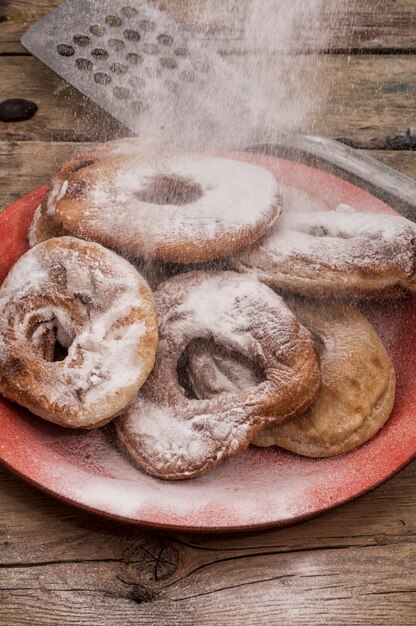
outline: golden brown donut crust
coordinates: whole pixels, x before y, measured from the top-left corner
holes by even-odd
[[[387,352],[372,326],[361,313],[350,306],[339,304],[321,304],[291,299],[290,307],[302,322],[315,336],[320,354],[322,385],[316,402],[303,414],[284,423],[267,427],[256,434],[253,444],[263,447],[276,445],[304,456],[315,457],[333,456],[347,452],[359,446],[376,434],[385,423],[392,411],[395,395],[395,372]],[[188,358],[188,367],[192,384],[199,397],[208,397],[252,384],[257,379],[252,364],[242,363],[226,354],[210,354],[206,346],[196,344]]]
[[[337,210],[327,211],[284,213],[261,241],[232,258],[232,265],[239,271],[254,272],[259,279],[269,285],[285,292],[313,297],[332,296],[357,296],[391,298],[402,297],[406,291],[416,292],[416,224],[400,216]]]
[[[132,400],[152,369],[157,345],[157,324],[152,294],[146,282],[128,262],[98,244],[85,242],[71,237],[63,237],[48,240],[31,249],[17,262],[0,288],[0,393],[45,419],[70,428],[91,428],[103,425],[124,410]],[[56,342],[68,351],[63,360],[54,360]]]
[[[139,156],[152,162],[155,157],[164,154],[172,154],[178,151],[177,147],[172,144],[140,139],[136,137],[130,137],[97,144],[85,152],[75,156],[65,162],[51,180],[44,198],[40,206],[35,213],[28,235],[29,246],[32,247],[52,237],[71,235],[56,218],[55,210],[57,200],[63,188],[75,173],[106,162],[114,163],[119,159]]]
[[[320,383],[319,365],[312,337],[274,292],[257,281],[231,272],[195,272],[177,276],[163,284],[154,292],[158,312],[160,341],[154,370],[138,396],[127,412],[116,421],[117,434],[139,466],[154,476],[174,480],[197,476],[247,448],[255,434],[267,424],[276,423],[305,410],[317,396]],[[178,380],[177,363],[189,343],[195,337],[211,338],[222,345],[252,359],[264,370],[265,379],[256,386],[208,400],[195,400],[186,398]]]
[[[282,201],[277,181],[270,171],[253,164],[229,158],[189,153],[172,146],[149,145],[142,147],[137,141],[136,152],[131,148],[123,154],[119,146],[110,159],[111,149],[101,148],[94,161],[93,153],[87,153],[84,159],[73,160],[66,164],[52,181],[41,210],[43,218],[52,224],[52,232],[58,227],[75,236],[100,243],[123,254],[138,259],[160,259],[167,262],[190,264],[209,261],[227,256],[240,250],[260,238],[280,215]]]

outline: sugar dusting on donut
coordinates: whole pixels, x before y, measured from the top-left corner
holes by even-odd
[[[262,279],[271,284],[303,293],[318,294],[343,292],[350,293],[382,293],[383,289],[392,291],[396,287],[416,291],[415,273],[416,225],[403,217],[389,215],[355,212],[342,207],[338,211],[284,213],[279,220],[258,245],[244,251],[234,258],[238,269],[253,269]]]
[[[7,397],[19,397],[21,403],[42,416],[67,426],[90,426],[105,420],[106,402],[111,416],[111,403],[115,403],[115,415],[127,404],[117,408],[126,392],[132,399],[150,371],[156,346],[155,319],[150,291],[143,279],[128,262],[98,245],[66,237],[49,240],[26,253],[13,268],[0,289],[0,306],[3,316],[0,322],[0,335],[3,344],[11,338],[17,371],[8,372],[8,351],[3,349],[0,361],[0,388]],[[54,363],[40,353],[43,341],[58,343],[68,350],[65,359]]]
[[[401,268],[407,273],[412,272],[414,265],[412,244],[416,235],[416,225],[404,218],[387,215],[378,215],[376,219],[373,214],[347,212],[343,210],[311,214],[305,213],[297,213],[283,218],[281,228],[275,229],[275,236],[271,235],[268,244],[274,254],[313,255],[316,265],[325,264],[342,269],[360,263],[364,267],[376,267],[387,262]]]
[[[186,263],[201,262],[223,257],[257,240],[278,217],[282,208],[278,181],[269,170],[246,162],[218,157],[179,153],[173,157],[164,155],[146,163],[141,156],[116,159],[114,163],[105,162],[74,173],[65,192],[59,191],[56,201],[56,221],[74,235],[100,242],[120,252],[140,258],[159,258],[166,261]]]
[[[391,412],[395,394],[395,373],[384,347],[371,325],[358,311],[345,305],[307,303],[301,300],[292,300],[288,303],[294,313],[316,337],[320,355],[322,386],[316,403],[302,415],[293,420],[266,428],[256,435],[252,443],[258,446],[277,445],[302,455],[315,457],[336,455],[352,450],[373,436],[385,423]],[[250,361],[242,362],[237,355],[221,351],[213,344],[198,342],[189,348],[187,364],[189,379],[198,398],[208,398],[256,384],[256,373]]]
[[[259,428],[270,421],[277,422],[301,411],[315,399],[320,383],[319,368],[313,340],[306,329],[300,325],[279,296],[256,280],[231,272],[210,273],[201,271],[180,275],[161,285],[156,292],[155,299],[158,311],[160,340],[155,367],[145,386],[126,413],[116,421],[119,436],[139,465],[153,475],[172,480],[196,476],[245,449]],[[197,337],[209,339],[250,359],[264,371],[264,380],[251,388],[209,400],[197,400],[186,398],[178,379],[177,368],[179,359],[190,342]]]

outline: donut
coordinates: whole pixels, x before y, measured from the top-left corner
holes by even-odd
[[[51,219],[45,216],[42,211],[42,205],[40,205],[36,208],[27,236],[28,246],[31,248],[46,240],[53,238],[67,235],[65,229]]]
[[[302,301],[292,302],[291,308],[302,322],[316,337],[320,355],[322,386],[316,402],[302,414],[284,423],[268,426],[256,434],[252,444],[263,447],[275,445],[306,457],[328,457],[348,452],[359,446],[375,435],[384,425],[392,411],[395,395],[395,372],[389,357],[375,330],[365,317],[351,306],[337,304],[307,303]],[[213,345],[199,341],[190,346],[187,356],[187,368],[190,383],[198,398],[210,398],[248,388],[258,383],[259,376],[252,364]]]
[[[96,243],[88,243],[71,237],[52,238],[31,249],[14,265],[0,289],[0,393],[47,420],[71,428],[91,428],[103,425],[124,410],[134,397],[152,369],[157,346],[157,324],[152,294],[146,282],[127,261]]]
[[[316,297],[321,296],[343,295],[392,298],[401,296],[406,292],[416,292],[415,265],[416,239],[416,224],[400,216],[336,210],[332,211],[284,213],[260,242],[234,256],[231,262],[234,268],[243,272],[254,272],[260,280],[271,286],[291,293]]]
[[[153,476],[173,480],[195,477],[246,449],[258,430],[271,423],[276,423],[305,410],[316,397],[320,384],[320,371],[313,338],[274,292],[254,279],[237,273],[200,271],[178,275],[159,286],[154,294],[159,322],[159,344],[155,366],[148,380],[130,407],[115,422],[118,436],[138,465]],[[178,377],[178,362],[190,342],[196,338],[211,339],[217,344],[251,359],[263,371],[263,379],[255,386],[211,399],[201,400],[186,397]]]
[[[65,190],[72,175],[79,171],[104,162],[116,163],[118,159],[128,157],[139,157],[148,162],[153,162],[155,158],[177,152],[178,148],[172,144],[130,137],[111,141],[96,145],[87,151],[75,156],[64,163],[49,183],[47,192],[40,206],[36,211],[28,235],[28,241],[30,248],[52,237],[70,235],[56,219],[55,210],[57,201]]]
[[[228,158],[179,152],[175,155],[157,152],[149,154],[130,155],[102,160],[71,172],[69,167],[65,168],[65,181],[61,173],[53,183],[42,206],[42,215],[71,235],[100,243],[122,254],[141,259],[155,258],[174,263],[199,263],[225,257],[238,251],[260,238],[279,216],[281,208],[281,199],[278,182],[270,171],[253,164]]]

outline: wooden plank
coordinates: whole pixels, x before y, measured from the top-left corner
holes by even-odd
[[[364,152],[366,153],[374,158],[404,174],[416,180],[416,152],[403,150],[370,150]]]
[[[179,622],[185,626],[250,623],[255,625],[266,624],[372,624],[389,623],[404,626],[415,625],[416,582],[413,565],[416,554],[416,497],[414,486],[416,467],[415,462],[397,476],[370,494],[313,520],[284,529],[246,535],[225,536],[175,535],[155,533],[104,520],[72,508],[41,493],[1,469],[0,528],[1,532],[0,623],[15,625],[102,625],[123,626],[159,623],[163,625]]]
[[[234,626],[238,624],[287,624],[291,626],[333,624],[378,625],[387,623],[408,626],[416,624],[414,608],[416,597],[414,576],[410,575],[416,554],[414,545],[404,544],[389,552],[379,547],[319,551],[319,558],[307,551],[286,555],[254,555],[210,564],[190,572],[175,583],[166,582],[157,586],[145,585],[140,576],[140,563],[82,563],[12,569],[3,570],[3,597],[8,601],[0,603],[0,623],[18,625],[29,624],[45,626],[77,624],[122,626],[152,624],[194,626]]]
[[[21,197],[49,180],[61,164],[72,156],[86,150],[93,144],[89,142],[82,143],[76,142],[50,142],[32,141],[14,142],[0,141],[0,211],[8,206]],[[416,152],[408,151],[375,150],[364,152],[416,180]]]
[[[93,144],[89,143],[63,142],[39,142],[35,141],[19,142],[11,142],[1,141],[0,146],[0,211],[8,206],[27,193],[47,182],[61,165],[72,156],[80,153]]]
[[[347,3],[337,0],[322,4],[320,19],[311,19],[310,13],[304,11],[304,17],[299,15],[293,28],[298,34],[291,42],[299,41],[311,50],[334,49],[341,51],[360,48],[374,51],[386,49],[412,50],[416,48],[416,8],[413,0],[357,0]],[[221,0],[210,0],[203,4],[209,9],[204,13],[202,5],[191,0],[172,0],[168,2],[157,0],[164,7],[183,25],[200,33],[206,31],[208,37],[217,40],[220,48],[230,50],[240,50],[250,45],[250,40],[241,46],[241,34],[248,0],[241,0],[235,3],[226,3]],[[25,0],[0,0],[0,43],[0,53],[20,53],[24,51],[20,43],[20,38],[26,29],[51,10],[60,4],[61,0],[41,0],[33,4]]]
[[[39,109],[35,116],[27,122],[5,123],[0,123],[0,140],[35,139],[66,141],[70,140],[85,141],[108,137],[116,132],[120,133],[120,125],[90,101],[74,89],[34,58],[13,56],[11,57],[0,57],[0,73],[2,77],[1,98],[26,98],[35,102]]]
[[[21,53],[26,52],[20,43],[20,39],[24,32],[32,25],[51,10],[60,4],[60,0],[38,0],[35,2],[29,2],[26,0],[0,0],[0,54],[4,54]]]
[[[291,553],[303,551],[383,546],[387,547],[416,541],[416,493],[414,487],[416,476],[415,462],[388,482],[367,495],[312,520],[286,528],[249,534],[215,535],[157,533],[137,527],[110,521],[81,511],[44,494],[15,477],[8,470],[0,469],[1,490],[0,507],[0,566],[15,567],[79,561],[130,561],[137,557],[137,547],[143,543],[156,542],[160,549],[165,546],[178,553],[182,569],[191,569],[229,557],[237,558],[246,554]]]
[[[403,147],[416,145],[415,136],[406,137],[406,131],[414,126],[414,102],[416,94],[416,55],[402,56],[384,56],[358,55],[349,56],[325,55],[319,57],[319,64],[312,56],[298,55],[296,73],[300,80],[286,79],[289,68],[287,57],[264,58],[254,64],[250,59],[235,59],[234,62],[247,71],[254,72],[256,68],[259,81],[269,93],[271,105],[276,112],[275,119],[277,125],[281,119],[290,128],[345,140],[362,148],[381,149],[391,146],[391,137],[400,136],[405,140]],[[0,124],[0,140],[18,141],[29,140],[89,141],[113,137],[123,133],[123,127],[82,96],[35,59],[28,57],[0,57],[0,73],[2,77],[1,98],[23,97],[35,101],[40,109],[31,121]],[[276,73],[282,77],[282,82],[275,82]],[[304,110],[309,110],[309,116],[303,117]]]

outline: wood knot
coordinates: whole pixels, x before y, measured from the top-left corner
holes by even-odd
[[[135,546],[130,546],[124,559],[127,565],[126,572],[129,579],[132,583],[157,583],[165,581],[173,576],[179,567],[179,553],[177,548],[167,539],[156,537],[152,537]]]

